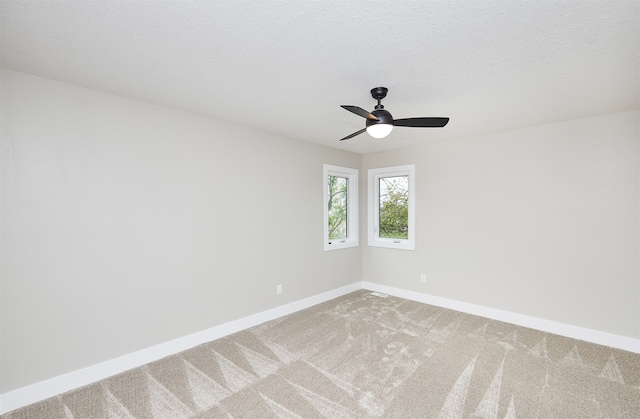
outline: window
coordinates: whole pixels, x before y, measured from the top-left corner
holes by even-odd
[[[358,170],[324,164],[324,250],[330,250],[358,246],[358,221],[357,217],[358,211],[357,207],[358,199]]]
[[[368,170],[369,195],[368,244],[372,246],[385,247],[409,250],[415,250],[415,165],[410,165],[373,169]]]

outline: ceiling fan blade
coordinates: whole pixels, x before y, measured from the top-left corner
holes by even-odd
[[[395,119],[393,122],[393,126],[416,127],[444,127],[449,122],[449,118],[445,117],[420,117],[416,118]]]
[[[338,141],[340,141],[347,140],[356,136],[360,134],[361,134],[366,131],[366,128],[364,128],[351,134],[345,137]]]
[[[378,120],[378,118],[369,112],[357,106],[347,105],[341,105],[341,107],[355,114],[368,119],[376,121]]]

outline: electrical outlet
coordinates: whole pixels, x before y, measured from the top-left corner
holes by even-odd
[[[421,274],[420,279],[421,283],[426,283],[427,279],[427,278],[426,274]]]
[[[282,294],[282,284],[278,284],[277,287],[277,291],[276,289],[277,294]]]

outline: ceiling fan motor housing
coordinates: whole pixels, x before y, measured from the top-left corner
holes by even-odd
[[[371,125],[386,124],[393,125],[393,118],[391,114],[387,111],[383,109],[376,109],[370,113],[378,118],[378,121],[374,120],[366,119],[366,127],[373,126]]]

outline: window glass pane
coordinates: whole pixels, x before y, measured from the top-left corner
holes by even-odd
[[[409,223],[409,178],[406,174],[405,176],[383,177],[379,177],[379,238],[408,239]]]
[[[348,179],[344,177],[332,176],[328,176],[328,236],[330,240],[347,238],[348,234],[347,225],[348,227],[347,213]]]

